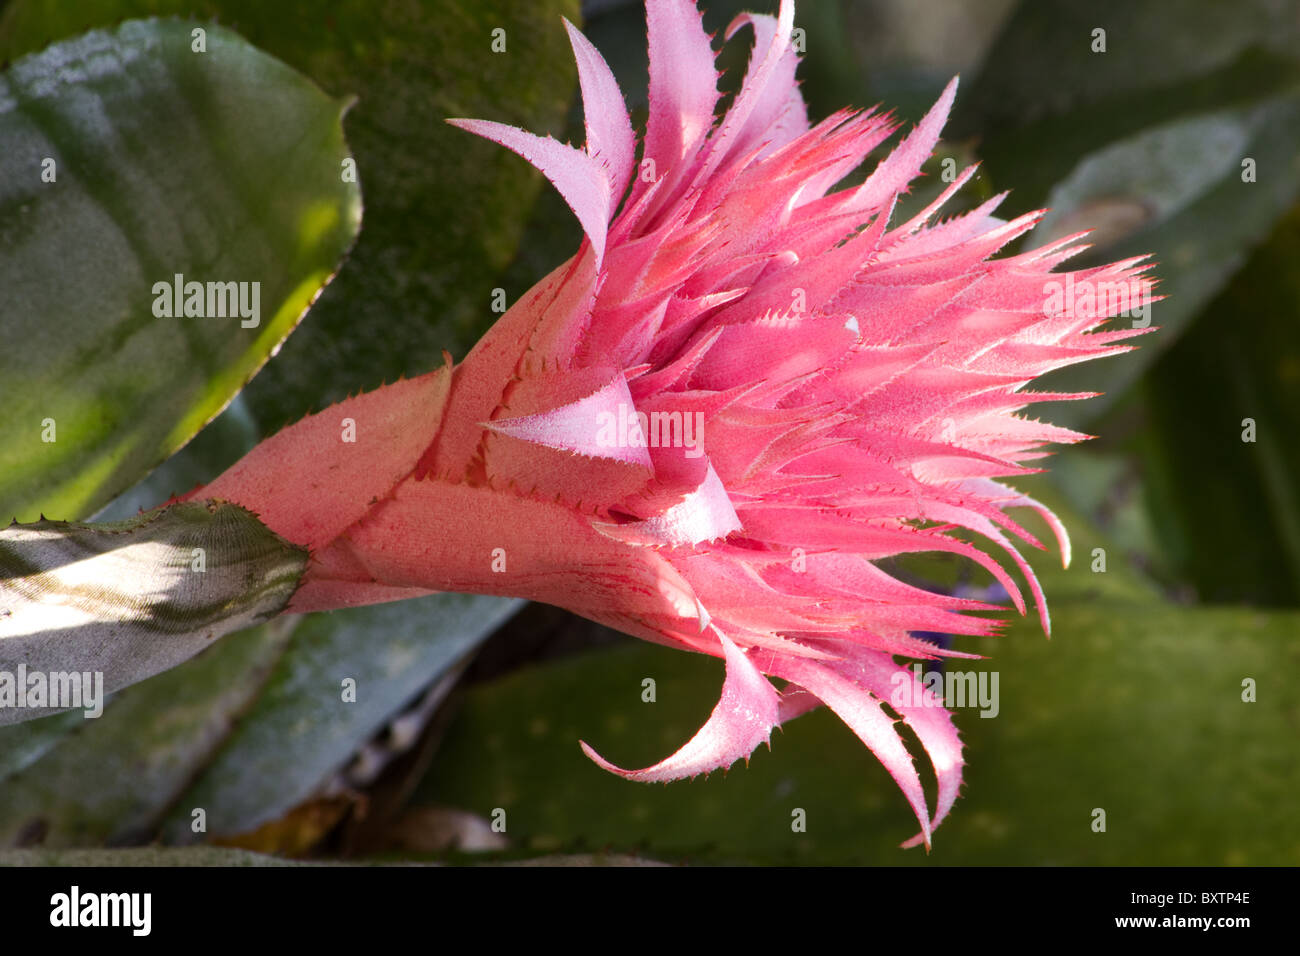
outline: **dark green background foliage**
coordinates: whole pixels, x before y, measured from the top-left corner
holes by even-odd
[[[579,736],[621,765],[652,763],[685,742],[712,709],[723,672],[719,662],[643,645],[544,609],[478,599],[445,598],[279,623],[228,638],[189,664],[118,694],[99,723],[47,719],[0,732],[0,842],[61,847],[191,839],[186,808],[209,806],[212,835],[256,848],[470,861],[429,836],[429,819],[507,811],[504,858],[607,851],[674,861],[763,863],[1300,864],[1295,694],[1300,659],[1300,3],[1287,1],[805,0],[797,13],[808,47],[801,75],[814,120],[839,107],[883,104],[914,121],[957,71],[963,83],[946,137],[909,203],[934,196],[942,157],[984,164],[954,211],[1009,188],[1003,216],[1052,206],[1029,246],[1083,227],[1097,229],[1082,265],[1150,252],[1163,296],[1137,352],[1062,372],[1040,386],[1105,391],[1103,399],[1044,409],[1042,415],[1101,437],[1057,454],[1032,490],[1058,507],[1076,539],[1073,567],[1035,559],[1053,610],[1052,640],[1024,621],[995,641],[966,641],[1000,677],[1001,714],[958,711],[969,763],[963,795],[928,855],[896,849],[915,827],[891,780],[835,716],[820,711],[790,724],[744,768],[662,788],[629,784],[601,772],[577,750]],[[581,141],[581,117],[561,13],[578,22],[577,2],[488,0],[286,2],[163,0],[13,0],[0,6],[0,55],[11,57],[143,13],[215,19],[340,98],[356,96],[343,125],[360,173],[365,212],[359,241],[294,335],[226,412],[109,513],[126,513],[209,478],[277,426],[349,393],[437,365],[443,347],[459,359],[491,322],[490,290],[504,287],[511,301],[576,248],[580,233],[564,203],[519,158],[442,124],[447,116],[479,116]],[[476,652],[466,677],[414,747],[368,787],[369,821],[321,814],[320,789],[438,676],[458,674]],[[644,13],[636,0],[590,0],[583,29],[610,60],[639,126],[646,114]],[[775,1],[704,0],[707,28],[720,32],[741,8],[775,9]],[[351,674],[368,689],[363,708],[339,710],[337,680]],[[952,563],[925,558],[906,567],[940,584],[958,580]],[[748,51],[748,32],[722,54],[731,90]],[[507,29],[508,54],[489,52],[492,28]],[[74,783],[89,765],[101,784],[91,796]],[[807,833],[791,832],[793,809],[807,811]],[[1094,809],[1107,810],[1107,832],[1092,831]],[[644,678],[656,679],[656,702],[642,702]],[[1106,53],[1091,50],[1096,28],[1106,30]],[[1256,441],[1242,442],[1243,419],[1254,420]],[[1255,182],[1242,181],[1244,158],[1255,160]],[[1243,682],[1254,682],[1256,703],[1242,702]]]

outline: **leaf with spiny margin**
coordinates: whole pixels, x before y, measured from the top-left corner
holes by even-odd
[[[328,97],[308,79],[219,26],[206,24],[206,52],[193,52],[192,24],[149,19],[86,34],[17,60],[0,79],[0,324],[5,344],[0,350],[0,514],[28,521],[40,513],[75,519],[92,513],[180,448],[229,401],[280,345],[332,274],[359,231],[360,187],[340,174],[348,152],[342,131],[343,102]],[[204,283],[203,309],[225,317],[177,316],[159,307],[159,285],[171,283]],[[243,313],[230,298],[231,286],[210,283],[241,283]],[[257,325],[250,313],[257,291]]]
[[[207,501],[171,505],[127,521],[95,525],[42,520],[26,525],[15,523],[0,532],[0,674],[17,675],[22,664],[28,674],[100,673],[107,694],[170,668],[195,655],[223,635],[274,617],[287,605],[307,564],[307,552],[277,536],[246,510],[228,502]],[[41,717],[61,708],[16,706],[0,687],[0,725]]]
[[[111,25],[125,17],[169,14],[197,18],[186,26],[211,29],[211,20],[231,24],[251,43],[309,77],[332,95],[357,98],[346,117],[346,132],[366,194],[365,227],[351,255],[277,358],[250,384],[247,409],[266,435],[311,411],[400,376],[415,376],[441,364],[442,349],[462,358],[497,316],[490,308],[494,287],[505,286],[512,299],[517,291],[498,276],[516,254],[525,221],[545,181],[532,167],[491,143],[479,142],[443,122],[448,117],[484,117],[535,131],[557,131],[576,86],[576,70],[561,16],[580,21],[579,0],[383,0],[77,0],[13,0],[0,19],[0,57],[15,57],[56,39]],[[552,246],[550,264],[522,285],[520,292],[569,254]],[[492,51],[495,29],[505,31],[506,52]]]

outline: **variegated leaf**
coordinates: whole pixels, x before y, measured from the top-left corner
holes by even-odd
[[[174,504],[119,523],[87,524],[42,520],[28,524],[15,523],[0,532],[0,724],[16,723],[75,706],[92,711],[103,705],[101,696],[186,661],[221,636],[275,616],[288,604],[305,566],[308,553],[277,536],[248,511],[227,502],[207,501]]]

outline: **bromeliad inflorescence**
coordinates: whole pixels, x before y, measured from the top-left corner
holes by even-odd
[[[992,542],[1020,569],[1047,629],[1044,594],[1011,537],[1040,546],[1009,512],[1032,507],[1050,523],[1068,562],[1066,531],[1047,509],[998,480],[1030,473],[1045,444],[1085,437],[1019,414],[1035,401],[1088,397],[1025,391],[1044,372],[1120,351],[1133,329],[1093,332],[1115,312],[1150,300],[1139,259],[1069,274],[1073,280],[1135,288],[1133,299],[1097,309],[1046,300],[1055,267],[1082,249],[1074,237],[1010,257],[990,258],[1034,226],[1038,213],[1003,222],[994,215],[1002,196],[943,222],[937,213],[975,172],[964,170],[931,205],[898,223],[894,207],[933,152],[956,92],[955,79],[921,121],[858,186],[831,191],[897,128],[887,114],[844,111],[811,126],[796,81],[792,0],[775,16],[741,15],[726,34],[750,27],[756,40],[742,88],[720,118],[714,52],[692,0],[649,0],[650,114],[640,148],[614,77],[597,51],[570,25],[584,100],[587,142],[583,150],[490,121],[452,121],[517,152],[548,176],[586,231],[580,250],[513,305],[462,363],[353,398],[276,434],[193,498],[226,498],[252,509],[276,532],[313,552],[290,611],[328,609],[445,590],[514,595],[557,605],[648,640],[725,659],[723,697],[702,730],[674,755],[645,770],[621,771],[586,748],[599,765],[637,781],[672,780],[728,766],[768,739],[774,725],[826,703],[888,767],[920,821],[922,843],[953,806],[961,782],[962,748],[949,713],[920,685],[897,712],[924,746],[939,781],[933,810],[893,718],[882,707],[899,681],[917,678],[894,658],[956,655],[916,632],[991,635],[999,622],[964,613],[992,605],[917,588],[885,573],[875,562],[904,552],[941,551],[967,556],[997,578],[1022,614],[1027,606],[1013,577],[990,555],[950,532],[962,528]],[[365,441],[342,445],[333,440],[341,417],[351,418]]]

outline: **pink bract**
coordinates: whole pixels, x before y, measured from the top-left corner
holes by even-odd
[[[1086,397],[1023,390],[1049,370],[1127,349],[1117,343],[1138,330],[1094,332],[1115,310],[1044,306],[1056,266],[1083,249],[1075,237],[1011,257],[990,257],[1035,226],[1039,212],[1005,222],[993,216],[1002,195],[944,222],[936,214],[975,172],[967,168],[925,209],[891,226],[895,206],[933,152],[957,90],[955,79],[919,123],[858,186],[830,191],[897,129],[888,114],[841,111],[811,127],[796,81],[792,0],[776,16],[741,15],[726,33],[752,28],[755,46],[741,90],[720,118],[713,48],[692,0],[649,0],[650,113],[640,152],[619,88],[601,55],[570,25],[587,120],[584,150],[481,119],[451,121],[514,150],[541,170],[568,202],[587,235],[579,251],[511,307],[463,362],[343,402],[278,433],[194,497],[225,497],[255,510],[270,527],[314,554],[291,611],[330,609],[447,590],[518,596],[557,605],[641,638],[725,659],[723,696],[704,727],[679,752],[646,770],[622,771],[582,745],[597,764],[636,781],[665,781],[728,766],[767,740],[773,727],[822,703],[832,708],[892,773],[921,824],[921,843],[950,811],[962,780],[962,746],[948,710],[919,684],[896,711],[924,746],[938,779],[933,812],[894,718],[881,707],[912,672],[893,658],[955,655],[912,632],[992,635],[1001,623],[965,613],[993,606],[911,586],[882,571],[877,560],[909,552],[946,551],[973,559],[1005,586],[1021,614],[1027,607],[1015,580],[991,555],[950,533],[961,528],[987,539],[1021,571],[1047,630],[1047,604],[1013,537],[1043,547],[1008,512],[1031,507],[1048,520],[1068,564],[1069,539],[1054,514],[998,479],[1031,473],[1045,445],[1087,437],[1019,414],[1034,402]],[[1074,283],[1139,283],[1147,302],[1141,259],[1071,273]],[[339,442],[341,419],[355,421],[356,443]]]

